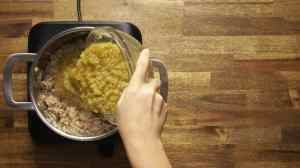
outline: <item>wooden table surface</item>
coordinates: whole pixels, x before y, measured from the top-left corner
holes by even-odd
[[[293,168],[300,167],[300,29],[300,1],[296,0],[110,0],[89,0],[82,3],[84,20],[105,20],[128,21],[137,25],[142,30],[145,47],[149,47],[153,56],[158,57],[167,64],[170,77],[169,116],[163,134],[163,140],[168,154],[174,167],[237,168]],[[104,157],[99,154],[94,145],[52,145],[46,144],[38,145],[33,143],[27,129],[27,116],[25,111],[14,110],[6,106],[1,95],[0,108],[0,167],[40,168],[95,167],[130,167],[122,145],[118,145],[112,157]],[[32,26],[41,21],[68,20],[76,20],[75,0],[0,0],[0,69],[2,70],[7,55],[17,52],[26,52],[28,32]],[[19,100],[26,100],[26,67],[19,63],[15,68],[14,96]],[[2,75],[0,84],[2,87]]]

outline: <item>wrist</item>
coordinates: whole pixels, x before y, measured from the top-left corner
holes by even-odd
[[[124,144],[126,149],[131,151],[135,151],[135,153],[139,153],[145,151],[145,150],[148,151],[159,150],[163,148],[162,146],[162,142],[161,142],[160,138],[154,138],[135,136],[132,136],[128,137],[122,137],[123,141]]]
[[[165,168],[169,168],[171,167],[170,162],[169,162],[164,149],[161,141],[160,138],[149,139],[143,138],[142,139],[132,140],[127,139],[123,141],[130,161],[134,168],[135,167],[154,167],[161,168],[159,167]]]
[[[125,146],[128,147],[133,147],[137,149],[143,148],[141,149],[144,149],[150,147],[158,147],[162,146],[162,143],[160,138],[152,138],[142,137],[144,138],[138,137],[133,137],[129,138],[122,138]]]

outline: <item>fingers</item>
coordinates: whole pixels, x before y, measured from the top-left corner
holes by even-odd
[[[161,84],[160,80],[154,79],[153,79],[147,84],[150,89],[156,92],[157,91],[160,89]]]
[[[149,61],[150,63],[149,56],[149,49],[144,49],[140,54],[139,58],[136,65],[136,69],[132,77],[129,85],[139,85],[145,82],[146,77],[148,68],[149,68]]]
[[[160,117],[162,125],[164,125],[167,119],[168,110],[167,109],[167,103],[164,103],[162,108]]]
[[[153,113],[154,115],[159,117],[161,115],[161,111],[163,107],[164,103],[163,99],[161,95],[157,93],[155,93],[153,103]]]
[[[125,88],[122,93],[117,103],[117,106],[119,106],[123,100],[126,93],[127,88]]]

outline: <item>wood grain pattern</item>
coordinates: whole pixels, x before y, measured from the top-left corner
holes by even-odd
[[[151,48],[151,54],[165,62],[168,68],[170,85],[169,98],[169,116],[162,137],[164,145],[174,167],[241,168],[287,168],[300,167],[300,49],[299,37],[300,31],[300,2],[293,0],[134,0],[120,1],[91,0],[83,2],[83,19],[88,20],[112,20],[132,22],[140,28],[143,34],[144,46]],[[130,167],[125,151],[119,138],[115,151],[111,157],[104,157],[98,151],[96,146],[92,144],[55,144],[37,144],[33,142],[27,129],[27,115],[25,111],[13,109],[5,105],[2,92],[0,92],[0,167],[25,168],[80,167]],[[25,52],[27,47],[27,36],[31,26],[41,21],[50,20],[76,20],[75,1],[57,0],[1,0],[0,5],[0,68],[1,73],[8,55],[17,52]],[[26,69],[24,64],[18,63],[14,69],[14,97],[18,100],[26,100]],[[0,88],[4,79],[0,76]]]
[[[53,1],[51,0],[43,0],[39,1],[29,0],[2,0],[0,3],[0,17],[1,19],[14,18],[23,18],[42,17],[49,17],[53,16]]]
[[[25,20],[1,20],[0,23],[0,36],[3,37],[15,37],[26,36],[28,35],[28,31],[31,27],[32,25],[32,21],[28,19],[23,19]]]

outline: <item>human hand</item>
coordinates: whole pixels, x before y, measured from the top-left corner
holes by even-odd
[[[119,131],[125,143],[129,141],[132,143],[137,143],[139,142],[144,144],[150,141],[151,142],[159,141],[164,123],[165,123],[167,115],[167,106],[163,99],[161,95],[157,93],[157,92],[160,87],[160,81],[153,79],[149,81],[147,73],[150,63],[149,54],[149,50],[145,48],[141,53],[139,58],[137,62],[136,69],[131,79],[127,88],[123,92],[118,102],[117,109],[117,124],[119,128]]]
[[[119,131],[125,145],[129,159],[133,168],[139,168],[150,167],[161,168],[171,168],[171,165],[167,157],[160,139],[163,126],[166,120],[167,114],[166,104],[161,96],[157,92],[160,87],[160,82],[153,79],[149,81],[147,73],[150,62],[148,49],[142,51],[138,60],[137,63],[136,69],[131,79],[127,88],[123,92],[118,102],[117,109],[117,124],[119,128]]]

